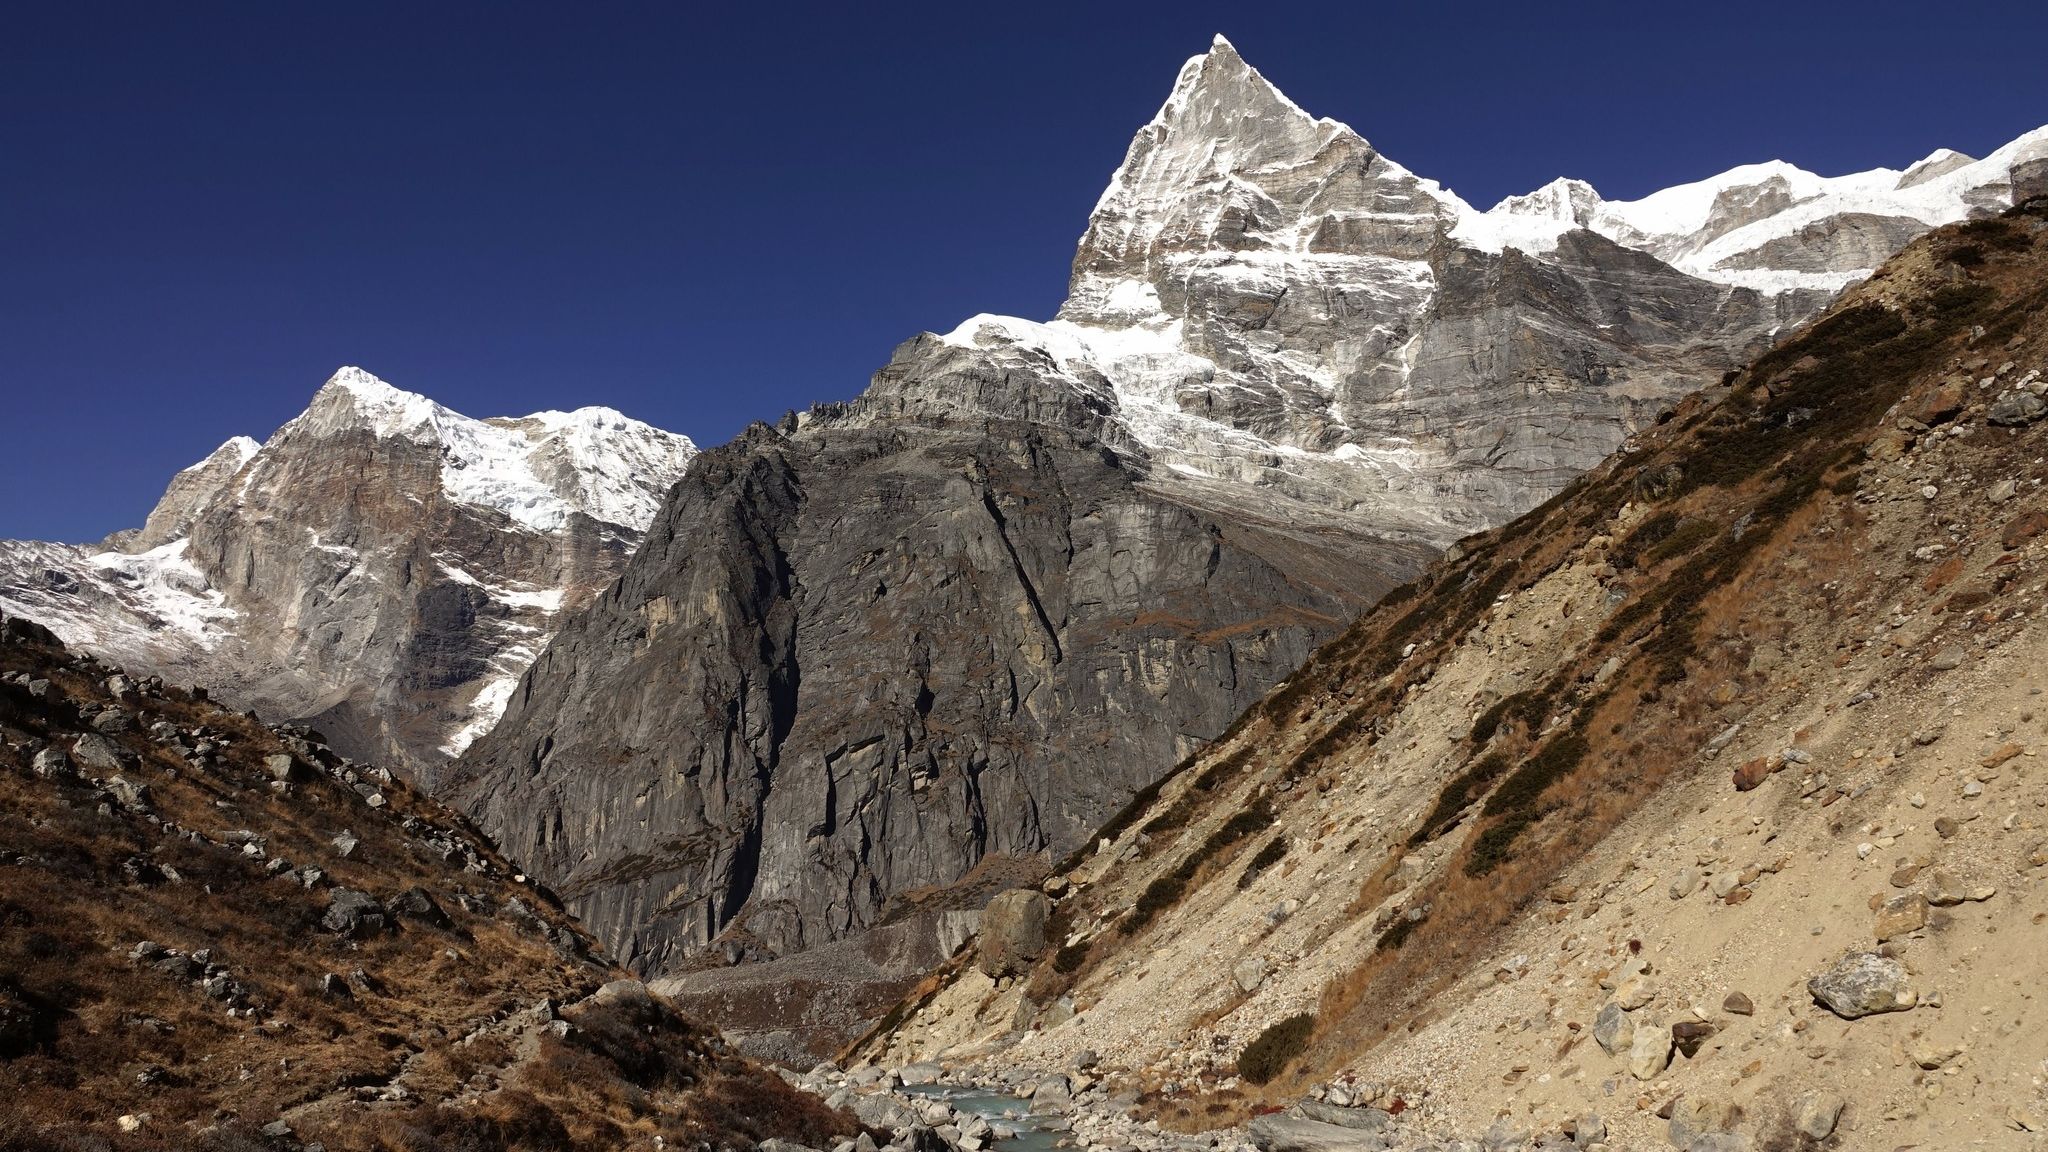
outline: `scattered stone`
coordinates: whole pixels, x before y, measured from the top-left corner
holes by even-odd
[[[1633,1020],[1617,1003],[1610,1001],[1601,1008],[1595,1018],[1593,1034],[1597,1044],[1608,1054],[1615,1055],[1629,1048],[1633,1043],[1635,1027]]]
[[[2001,545],[2007,551],[2017,550],[2034,538],[2048,531],[2048,511],[2036,509],[2021,514],[2008,524],[2001,535]]]
[[[1916,1066],[1924,1070],[1937,1070],[1963,1051],[1959,1046],[1940,1046],[1924,1039],[1913,1041],[1907,1053]]]
[[[1936,833],[1943,839],[1948,839],[1954,837],[1960,829],[1959,823],[1952,818],[1945,816],[1935,818],[1933,826]]]
[[[1811,978],[1806,986],[1814,999],[1837,1015],[1849,1019],[1912,1008],[1916,1002],[1905,966],[1897,959],[1870,952],[1857,952],[1846,955],[1826,972]]]
[[[1573,1143],[1576,1148],[1583,1150],[1606,1141],[1607,1133],[1607,1125],[1602,1117],[1594,1113],[1587,1113],[1577,1118],[1573,1123]]]
[[[1670,1063],[1674,1041],[1671,1029],[1665,1026],[1640,1024],[1635,1027],[1628,1057],[1628,1070],[1638,1080],[1651,1080],[1662,1074]]]
[[[1926,902],[1938,907],[1948,907],[1967,902],[1986,901],[1996,894],[1996,888],[1987,886],[1970,886],[1953,874],[1939,870],[1935,870],[1926,889]]]
[[[1730,1101],[1718,1097],[1687,1095],[1675,1102],[1668,1120],[1667,1133],[1669,1141],[1678,1148],[1691,1149],[1697,1137],[1712,1133],[1725,1133],[1734,1129],[1742,1117],[1742,1110]]]
[[[1817,1141],[1826,1139],[1834,1132],[1845,1104],[1841,1096],[1830,1092],[1817,1090],[1803,1093],[1792,1101],[1791,1117],[1794,1128],[1807,1138]]]
[[[360,840],[350,832],[345,831],[332,839],[330,842],[337,855],[343,858],[349,858],[360,844]]]
[[[303,778],[304,774],[295,758],[287,754],[268,754],[262,759],[266,770],[274,781],[289,782]]]
[[[1924,927],[1928,921],[1929,899],[1916,893],[1894,897],[1885,903],[1878,914],[1875,926],[1875,938],[1881,942],[1904,937]]]
[[[1696,1020],[1675,1022],[1671,1027],[1675,1046],[1683,1054],[1689,1058],[1695,1057],[1707,1039],[1711,1038],[1717,1030],[1711,1023]]]
[[[1667,889],[1668,894],[1672,900],[1682,900],[1700,889],[1703,881],[1699,872],[1692,868],[1684,868],[1670,882]]]
[[[1239,961],[1232,969],[1232,977],[1239,990],[1246,994],[1254,993],[1264,980],[1266,973],[1266,961],[1260,956],[1249,956]]]
[[[1967,652],[1959,646],[1951,645],[1936,652],[1929,660],[1929,667],[1937,671],[1946,671],[1958,668],[1966,660]]]
[[[1622,982],[1615,991],[1615,1001],[1622,1010],[1632,1012],[1648,1004],[1656,998],[1657,992],[1652,982],[1642,975],[1635,975]]]
[[[1752,1000],[1745,994],[1739,991],[1731,991],[1724,999],[1722,1006],[1723,1011],[1732,1015],[1749,1016],[1753,1015],[1755,1010]]]

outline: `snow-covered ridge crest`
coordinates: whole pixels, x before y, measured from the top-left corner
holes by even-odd
[[[397,388],[358,367],[340,368],[320,390],[307,411],[278,431],[275,439],[301,433],[328,435],[357,431],[441,447],[443,488],[453,501],[497,510],[528,529],[545,533],[559,532],[576,512],[638,532],[651,522],[664,495],[698,451],[689,437],[660,430],[607,407],[587,407],[568,412],[546,411],[515,418],[473,419],[420,395]]]
[[[1534,193],[1505,199],[1487,212],[1461,212],[1452,239],[1492,252],[1512,247],[1535,253],[1551,251],[1565,233],[1580,227],[1651,254],[1700,279],[1769,292],[1809,289],[1836,291],[1864,277],[1915,233],[2009,206],[2027,188],[2048,191],[2048,125],[2021,136],[1979,161],[1950,149],[1940,149],[1903,171],[1884,167],[1828,178],[1783,161],[1742,165],[1699,181],[1666,188],[1633,201],[1605,201],[1582,181],[1557,181]],[[1572,192],[1568,204],[1559,198],[1565,188]]]

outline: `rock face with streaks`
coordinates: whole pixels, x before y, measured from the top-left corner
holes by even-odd
[[[1164,107],[1136,136],[1080,241],[1067,302],[1050,322],[987,315],[904,344],[857,402],[812,409],[699,458],[619,581],[570,622],[521,682],[502,722],[457,767],[454,795],[517,856],[559,888],[624,961],[644,971],[678,971],[719,943],[727,955],[785,955],[886,922],[898,896],[955,884],[985,859],[1065,852],[1292,670],[1312,647],[1440,547],[1541,503],[1651,420],[1827,301],[1845,279],[1800,279],[1806,263],[1852,268],[1891,231],[1815,258],[1794,228],[1786,251],[1743,241],[1771,275],[1753,283],[1703,253],[1708,236],[1748,235],[1837,192],[1798,181],[1749,194],[1746,175],[1651,206],[1606,204],[1587,186],[1563,184],[1484,213],[1385,157],[1349,128],[1294,106],[1222,40],[1184,67]],[[1998,156],[1925,177],[1916,194],[1956,218],[1971,210],[1956,189],[2011,188],[2030,136]]]
[[[45,621],[67,641],[138,669],[198,683],[271,719],[310,720],[349,755],[405,766],[425,781],[496,718],[515,680],[544,645],[557,621],[614,579],[666,490],[696,451],[689,441],[600,408],[491,421],[473,420],[347,367],[321,387],[309,408],[261,445],[240,436],[174,479],[144,527],[90,547],[0,542],[0,606]]]

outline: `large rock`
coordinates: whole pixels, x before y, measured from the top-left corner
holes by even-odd
[[[1254,1118],[1248,1126],[1248,1133],[1253,1144],[1262,1152],[1376,1152],[1387,1147],[1387,1142],[1374,1131],[1331,1124],[1284,1113],[1272,1113]]]
[[[1904,964],[1897,959],[1870,952],[1856,952],[1843,957],[1826,972],[1808,979],[1808,990],[1815,1000],[1839,1016],[1852,1019],[1874,1014],[1910,1009],[1918,1000],[1910,988],[1909,977]]]
[[[96,732],[82,734],[72,743],[71,756],[80,766],[89,771],[99,773],[116,773],[135,758],[109,738]]]
[[[982,915],[977,950],[977,963],[984,972],[992,976],[1001,976],[1024,971],[1046,948],[1046,926],[1051,913],[1051,901],[1045,894],[1034,889],[1012,889],[1000,893],[989,902]]]
[[[391,917],[382,904],[368,894],[348,889],[336,889],[322,917],[321,925],[331,932],[350,938],[363,938],[377,935],[385,931],[391,924]]]

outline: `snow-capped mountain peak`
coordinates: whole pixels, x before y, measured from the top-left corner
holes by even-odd
[[[558,531],[577,513],[637,532],[653,519],[662,497],[698,451],[689,437],[663,431],[604,407],[587,407],[570,412],[546,411],[522,417],[473,419],[416,393],[399,389],[359,367],[343,366],[324,384],[305,413],[281,429],[273,440],[299,435],[331,436],[358,432],[438,446],[442,453],[442,483],[447,494],[458,502],[496,510],[528,529],[546,534]]]
[[[558,617],[609,583],[696,452],[694,443],[601,406],[479,421],[349,365],[334,372],[303,412],[262,443],[238,436],[174,476],[144,528],[116,534],[98,547],[0,541],[0,608],[42,621],[65,639],[132,666],[198,680],[272,716],[319,717],[358,751],[430,770],[435,757],[456,754],[499,715],[514,683],[551,637]]]

